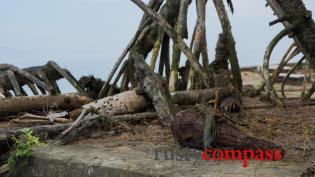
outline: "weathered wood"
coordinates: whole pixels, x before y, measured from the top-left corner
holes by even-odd
[[[158,118],[156,113],[154,112],[144,112],[142,113],[137,113],[131,114],[119,115],[112,117],[112,120],[115,121],[129,121],[134,122],[144,120],[149,120],[156,119]]]
[[[158,33],[158,36],[154,44],[154,46],[152,52],[152,56],[150,60],[150,67],[153,69],[151,70],[155,70],[155,67],[159,53],[160,53],[161,45],[162,41],[164,37],[164,32],[160,29]],[[162,64],[162,68],[164,65],[163,66],[164,62],[164,60],[161,59],[160,61],[159,72]],[[160,72],[160,75],[164,74],[163,73],[163,72],[164,71]]]
[[[3,116],[11,114],[15,114],[27,111],[38,110],[42,110],[49,107],[55,107],[58,109],[66,109],[77,108],[92,101],[92,99],[88,98],[89,97],[79,95],[71,94],[65,94],[63,95],[58,95],[50,96],[46,95],[36,96],[28,96],[14,97],[1,100],[0,105],[0,116]]]
[[[84,95],[85,93],[85,92],[81,87],[77,80],[75,78],[71,73],[72,72],[70,72],[65,69],[61,68],[58,64],[53,61],[48,61],[47,66],[48,67],[52,67],[54,69],[74,87],[80,94]],[[53,81],[55,81],[54,79]]]
[[[83,106],[83,108],[89,108],[91,107],[98,111],[100,115],[105,115],[110,116],[126,114],[132,113],[139,112],[144,109],[149,104],[143,96],[137,94],[135,90],[131,90],[131,91],[122,92],[122,93],[112,96],[103,98],[90,103]]]
[[[34,94],[38,94],[37,90],[33,84],[37,85],[43,94],[47,92],[51,94],[57,94],[61,92],[57,85],[56,81],[62,78],[67,79],[74,88],[76,88],[79,93],[85,94],[84,90],[80,86],[77,81],[71,73],[71,72],[58,66],[54,61],[49,61],[46,65],[30,67],[22,69],[12,65],[8,64],[0,64],[0,84],[4,91],[14,90],[17,96],[21,96],[20,89],[23,95],[27,95],[23,91],[22,86],[28,85]],[[9,71],[9,79],[6,73],[5,70]]]
[[[67,129],[60,133],[56,139],[57,140],[58,140],[64,137],[65,136],[71,131],[78,126],[82,119],[88,114],[95,111],[93,108],[87,108],[85,109],[84,109],[78,118],[72,123],[70,127],[67,128]]]
[[[43,125],[28,127],[28,128],[32,130],[34,135],[43,138],[52,138],[56,136],[62,131],[64,130],[71,125],[71,123],[67,123],[65,124],[47,125]],[[13,129],[9,130],[1,130],[0,133],[0,142],[8,140],[9,138],[13,136],[17,136],[21,134],[21,129]]]
[[[130,50],[130,55],[134,52],[142,54],[146,59],[147,56],[153,48],[156,42],[159,35],[160,29],[159,24],[155,21],[153,21],[151,17],[146,13],[145,14],[151,21],[148,22],[148,26],[142,32],[134,45]],[[179,8],[180,4],[180,0],[167,0],[163,6],[161,8],[158,13],[165,18],[170,25],[175,25],[176,20],[178,16]],[[169,50],[167,45],[164,44],[169,44],[169,38],[167,35],[163,35],[164,37],[162,43],[161,54],[160,56],[162,60],[167,59],[167,55],[169,54]],[[128,78],[132,73],[127,70],[129,69],[127,69],[124,74],[123,78],[121,82],[121,87],[123,91],[129,90],[128,86],[129,82],[129,78]],[[163,66],[164,64],[166,62],[163,62]]]
[[[131,70],[133,74],[132,78],[133,82],[137,82],[139,87],[144,90],[145,94],[150,98],[157,113],[159,118],[160,122],[165,125],[170,125],[170,123],[173,118],[174,114],[172,108],[172,104],[170,94],[166,84],[162,78],[155,73],[153,71],[145,62],[144,57],[140,54],[134,53],[129,58]]]
[[[158,36],[159,31],[160,29],[159,25],[156,21],[151,21],[147,32],[145,36],[136,42],[136,43],[130,51],[130,53],[135,52],[141,53],[145,58],[148,54],[153,48],[155,42]],[[163,6],[161,8],[158,13],[166,19],[168,23],[172,26],[174,26],[178,16],[180,4],[180,0],[167,0]],[[151,17],[146,13],[145,13],[147,17]],[[150,19],[152,20],[152,18],[148,18]]]
[[[119,94],[101,99],[82,106],[83,108],[87,108],[92,107],[96,110],[102,115],[109,115],[111,116],[116,115],[120,115],[134,113],[138,112],[151,105],[151,103],[145,99],[144,95],[138,95],[136,89],[124,92]],[[198,103],[204,103],[210,100],[215,98],[215,90],[219,90],[220,98],[224,98],[228,96],[233,92],[233,88],[227,87],[228,88],[209,89],[199,90],[183,91],[179,91],[171,93],[171,97],[172,103],[182,105],[192,105]],[[75,110],[76,113],[70,112],[70,117],[74,119],[79,115],[82,110]]]
[[[178,79],[178,71],[180,60],[181,55],[181,51],[179,48],[177,43],[175,42],[173,45],[173,51],[172,58],[171,71],[169,81],[169,90],[172,92],[176,91],[176,86]],[[187,22],[187,16],[189,4],[189,0],[181,0],[180,7],[179,15],[178,20],[176,24],[176,31],[182,39],[188,37]]]
[[[287,74],[285,78],[284,78],[282,83],[281,86],[281,90],[282,98],[286,98],[284,91],[284,87],[287,81],[290,76],[295,70],[300,64],[301,66],[301,63],[305,60],[305,56],[303,56],[292,68]]]
[[[88,131],[92,128],[99,127],[103,125],[104,123],[109,122],[112,124],[120,123],[123,121],[127,121],[136,122],[140,120],[153,119],[157,118],[156,114],[154,113],[137,113],[139,114],[124,115],[120,116],[116,116],[110,117],[102,115],[93,116],[89,116],[81,121],[75,126],[73,130],[63,137],[64,138],[54,140],[52,143],[56,145],[60,145],[67,144],[74,141],[83,136],[88,135],[91,133]]]
[[[265,52],[263,64],[263,73],[264,79],[266,83],[266,86],[268,90],[268,95],[270,95],[272,100],[273,100],[277,105],[284,106],[283,102],[279,97],[275,91],[273,87],[273,84],[271,78],[269,74],[269,68],[270,58],[273,50],[280,40],[286,36],[286,35],[292,31],[293,27],[294,26],[291,26],[283,30],[274,37],[268,46]]]
[[[315,31],[315,25],[310,11],[307,10],[302,0],[267,0],[268,4],[274,12],[278,17],[286,28],[295,23],[298,27],[298,30],[295,30],[290,34],[294,39],[297,45],[306,58],[308,59],[312,68],[315,69]]]
[[[175,103],[181,105],[192,105],[198,103],[204,103],[210,100],[215,99],[215,94],[217,90],[220,94],[219,96],[220,98],[218,99],[222,99],[226,97],[231,95],[234,89],[229,87],[225,88],[211,89],[198,90],[180,91],[179,91],[171,93],[171,95],[173,103]]]
[[[238,59],[235,45],[235,41],[232,32],[232,28],[224,5],[223,0],[213,0],[216,10],[220,20],[223,32],[226,35],[227,39],[229,53],[230,57],[229,58],[231,66],[232,76],[233,74],[233,80],[234,84],[239,91],[242,91],[242,81],[239,63],[238,64]],[[232,3],[228,3],[232,10],[233,8]]]
[[[209,84],[209,77],[206,72],[203,71],[202,67],[198,61],[194,56],[190,49],[186,44],[179,36],[179,35],[174,29],[168,21],[162,15],[158,14],[151,9],[140,0],[130,0],[133,2],[146,13],[158,23],[164,30],[173,40],[173,41],[178,43],[178,46],[186,56],[189,61],[194,69],[200,76],[205,85],[208,86]]]
[[[279,75],[282,71],[284,68],[293,57],[293,55],[292,55],[297,48],[294,49],[294,47],[296,47],[295,43],[292,43],[291,45],[286,52],[282,58],[281,62],[279,64],[275,70],[273,71],[271,79],[271,83],[274,84],[276,81]],[[269,68],[270,70],[270,65]]]
[[[193,49],[193,53],[198,63],[200,56],[200,55],[202,51],[204,48],[203,44],[205,44],[204,42],[206,39],[205,32],[206,24],[205,26],[206,8],[206,0],[198,0],[196,1],[197,11],[197,16],[198,16],[194,33]],[[197,76],[195,70],[192,68],[190,68],[189,77],[187,85],[187,90],[192,90],[196,88]]]
[[[43,120],[51,122],[62,123],[68,123],[72,122],[72,120],[64,118],[58,116],[58,117],[51,118],[50,115],[46,116],[41,116],[28,113],[27,113],[23,115],[18,118],[20,120]],[[23,124],[23,121],[22,122]]]
[[[0,64],[0,85],[5,90],[3,91],[14,90],[13,86],[10,81],[6,74],[5,70],[9,70],[15,73],[17,73],[17,75],[15,76],[20,86],[22,86],[30,82],[32,82],[38,86],[40,88],[49,91],[51,91],[49,87],[44,83],[35,77],[36,75],[35,73],[39,70],[43,70],[50,69],[43,66],[33,67],[22,69],[19,68],[15,66],[8,64]],[[55,75],[52,71],[51,76],[52,77],[57,77],[59,76]]]
[[[29,127],[27,127],[33,131],[34,135],[40,135],[41,133],[45,133],[46,138],[53,138],[63,131],[70,127],[72,123],[64,123],[66,124],[46,125],[42,125]],[[114,122],[122,121],[126,121],[135,122],[143,120],[150,120],[158,118],[155,112],[142,112],[144,113],[129,114],[114,116],[113,115],[110,119]],[[10,130],[0,130],[0,141],[3,141],[12,136],[17,136],[21,133],[21,129],[14,129]],[[87,120],[87,121],[104,117],[105,116],[91,116],[85,119]]]
[[[102,116],[91,120],[91,116],[87,114],[87,118],[79,118],[75,125],[72,126],[73,130],[55,141],[55,144],[63,144],[73,140],[81,136],[82,134],[78,132],[84,132],[91,127],[97,125],[106,120],[114,121],[110,117],[114,115],[133,113],[137,112],[145,108],[151,104],[145,99],[145,95],[149,97],[153,103],[155,109],[160,122],[164,125],[169,126],[169,125],[173,119],[173,112],[169,93],[166,85],[158,75],[153,72],[150,68],[144,61],[142,56],[130,56],[135,58],[130,60],[131,64],[137,72],[134,73],[133,79],[138,80],[139,84],[139,88],[132,91],[128,91],[111,97],[107,97],[89,104],[83,106],[84,110],[91,108],[95,110]],[[211,98],[218,97],[216,93],[232,95],[229,87],[223,92],[218,92],[216,88],[214,92],[211,88],[208,94],[209,90],[204,90],[202,94],[205,94]],[[186,99],[192,100],[188,98],[192,95],[195,99],[194,101],[199,102],[195,97],[200,97],[200,93],[197,91],[192,91],[196,94],[187,94],[181,93],[179,97],[177,94],[177,101],[181,101]],[[136,94],[139,93],[139,89],[141,92],[141,96]],[[207,101],[206,98],[203,100]],[[180,97],[184,97],[184,99]]]

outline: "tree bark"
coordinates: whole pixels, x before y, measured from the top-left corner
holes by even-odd
[[[110,116],[119,115],[138,112],[142,110],[149,104],[143,96],[137,94],[135,90],[131,90],[133,91],[128,91],[112,96],[103,98],[90,103],[83,106],[83,108],[89,108],[91,107],[98,111],[100,115],[105,115]]]
[[[146,95],[150,98],[157,113],[160,121],[163,125],[170,125],[172,119],[174,115],[172,108],[172,103],[169,91],[166,82],[162,78],[162,77],[153,72],[153,70],[146,64],[144,59],[141,54],[134,53],[129,57],[130,65],[130,69],[134,75],[131,76],[134,82],[138,83],[138,88],[143,89]]]
[[[217,11],[217,13],[220,19],[221,24],[223,31],[227,38],[228,47],[229,51],[229,56],[233,78],[234,85],[235,85],[241,93],[242,90],[242,81],[239,63],[238,64],[238,59],[235,45],[235,41],[233,36],[230,23],[224,4],[222,0],[213,0],[215,6]]]
[[[202,51],[204,48],[205,40],[206,40],[205,32],[206,24],[205,26],[206,10],[206,0],[198,0],[196,1],[197,11],[197,15],[198,17],[194,33],[193,42],[193,53],[198,63],[199,61],[200,55]],[[187,86],[187,90],[192,90],[196,88],[197,76],[195,70],[192,68],[190,68],[190,72],[189,74]]]
[[[172,62],[171,67],[171,71],[169,81],[169,90],[172,92],[176,91],[177,89],[176,85],[178,80],[178,72],[181,55],[181,51],[179,48],[177,43],[174,43],[173,46]],[[176,31],[182,39],[188,37],[187,24],[187,16],[189,4],[189,0],[181,0],[179,15],[178,20],[176,24]]]

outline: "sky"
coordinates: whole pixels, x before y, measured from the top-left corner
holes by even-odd
[[[103,79],[105,79],[116,61],[134,34],[136,30],[143,13],[137,6],[130,1],[126,0],[56,0],[52,1],[44,0],[29,0],[25,1],[17,0],[1,0],[0,3],[0,63],[7,63],[15,65],[22,68],[26,67],[46,64],[48,60],[55,60],[59,65],[68,69],[78,78],[83,75],[87,75],[92,74]],[[276,19],[269,7],[265,7],[266,1],[260,0],[233,0],[235,10],[234,14],[229,13],[233,34],[236,42],[236,46],[240,65],[244,66],[261,65],[266,47],[273,38],[284,27],[280,24],[269,27],[269,22]],[[207,36],[210,60],[213,60],[214,56],[215,45],[219,34],[222,30],[215,10],[212,1],[208,1],[206,21]],[[276,48],[271,59],[271,63],[277,63],[285,51],[293,41],[290,39],[284,39]],[[195,4],[189,8],[188,22],[190,37],[196,20]],[[315,12],[315,0],[303,0],[308,10]],[[71,87],[68,85],[63,88],[65,92],[73,91]],[[62,83],[67,84],[63,80]]]

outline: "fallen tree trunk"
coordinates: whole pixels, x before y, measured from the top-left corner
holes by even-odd
[[[98,125],[102,125],[103,122],[107,120],[113,121],[117,120],[128,121],[136,121],[147,118],[156,118],[156,114],[148,114],[144,115],[140,114],[134,115],[123,115],[115,117],[111,117],[114,115],[125,114],[131,113],[138,112],[151,105],[142,95],[137,95],[136,90],[132,90],[111,97],[107,97],[85,105],[84,104],[83,108],[87,108],[91,107],[98,111],[102,115],[96,116],[89,116],[81,121],[79,126],[78,126],[72,131],[63,139],[56,143],[59,144],[64,144],[73,141],[79,137],[91,127],[94,127]],[[193,104],[201,102],[205,102],[216,97],[217,89],[211,89],[207,90],[200,90],[176,92],[172,94],[173,103],[186,104],[188,103]],[[71,126],[73,124],[63,124],[61,125],[52,125],[32,127],[31,128],[34,132],[34,134],[38,134],[45,133],[45,136],[54,137],[58,134]],[[12,131],[2,131],[0,140],[4,140],[8,137],[12,135],[18,135],[20,132],[20,130],[16,130]],[[225,97],[231,95],[231,90],[226,89],[221,89],[220,93],[225,93],[219,96]]]
[[[138,112],[139,112],[147,107],[145,106],[149,105],[149,103],[143,96],[139,95],[137,95],[136,90],[131,90],[133,91],[128,91],[112,96],[103,98],[90,103],[83,106],[83,108],[89,108],[91,107],[98,111],[100,115],[105,115],[110,116],[126,114]]]
[[[151,105],[151,103],[145,99],[145,98],[142,94],[140,95],[137,94],[137,89],[133,89],[135,90],[128,91],[112,96],[103,98],[90,103],[83,106],[83,108],[87,108],[92,107],[99,112],[100,115],[106,115],[110,116],[127,114],[139,112],[140,111]],[[192,105],[198,103],[204,103],[215,98],[217,90],[220,94],[219,96],[221,99],[231,95],[233,91],[233,88],[227,87],[228,88],[209,89],[197,90],[183,91],[173,92],[171,95],[171,101],[173,104],[184,105]],[[74,115],[79,116],[79,112]],[[80,113],[83,110],[79,110]],[[75,119],[75,117],[71,117]]]
[[[0,105],[0,116],[3,116],[15,114],[32,110],[41,110],[45,108],[53,106],[59,109],[66,109],[77,108],[83,105],[83,108],[93,107],[101,113],[99,114],[105,114],[111,116],[115,115],[119,115],[138,112],[146,108],[150,104],[142,95],[138,95],[135,90],[132,90],[98,100],[91,102],[92,100],[84,96],[76,95],[66,95],[44,96],[15,97],[1,100]],[[203,90],[181,91],[172,93],[171,98],[173,103],[181,105],[190,104],[203,103],[212,99],[215,97],[215,89]],[[220,89],[220,96],[224,97],[230,95],[232,90],[228,89]]]
[[[88,98],[89,97],[79,95],[71,94],[67,94],[65,95],[59,95],[49,96],[45,95],[39,96],[27,96],[15,97],[4,99],[0,101],[0,116],[4,116],[12,114],[15,114],[27,111],[34,110],[42,110],[50,107],[54,107],[58,109],[68,109],[77,108],[92,101],[92,99]]]

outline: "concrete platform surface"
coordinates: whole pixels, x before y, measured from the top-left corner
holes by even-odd
[[[170,153],[166,153],[166,158],[164,152],[175,152],[181,154],[200,152],[176,147],[164,146],[166,147],[159,146],[139,145],[131,147],[129,146],[120,146],[111,148],[99,146],[75,145],[68,146],[54,147],[49,146],[37,149],[33,156],[28,162],[26,166],[19,167],[10,175],[17,177],[108,177],[122,176],[129,177],[167,176],[177,177],[181,176],[194,177],[217,177],[221,176],[228,177],[241,177],[245,176],[270,177],[283,176],[287,177],[300,176],[305,169],[300,165],[294,162],[289,162],[288,160],[278,161],[250,161],[248,167],[244,168],[241,161],[206,161],[186,158],[182,159],[171,159]],[[173,149],[171,151],[166,150]]]

